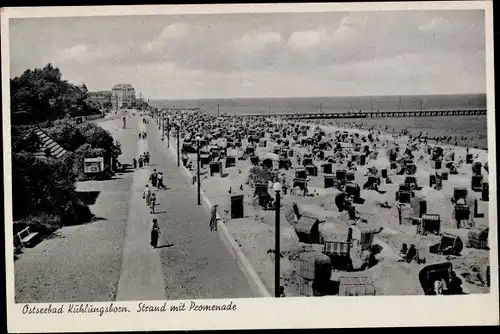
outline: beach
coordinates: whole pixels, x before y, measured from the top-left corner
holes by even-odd
[[[469,293],[487,293],[490,289],[484,284],[478,283],[470,278],[478,270],[484,278],[489,259],[489,250],[463,246],[458,255],[430,252],[431,246],[441,243],[444,234],[459,238],[463,244],[467,243],[471,228],[488,228],[488,202],[482,200],[482,192],[471,190],[472,163],[466,163],[466,154],[472,154],[473,162],[480,162],[483,168],[488,158],[486,150],[447,145],[426,144],[409,136],[317,124],[245,118],[208,116],[194,113],[172,116],[172,122],[181,121],[181,150],[191,147],[186,153],[192,174],[196,176],[196,135],[204,142],[201,156],[221,163],[222,171],[211,174],[207,163],[201,167],[201,187],[211,202],[218,205],[218,212],[233,237],[268,290],[274,290],[274,256],[275,210],[265,209],[259,204],[260,196],[255,196],[257,185],[248,177],[256,167],[250,156],[259,157],[259,166],[267,159],[273,160],[268,170],[287,186],[287,193],[281,195],[280,221],[281,283],[287,296],[304,296],[303,255],[311,253],[324,253],[324,241],[328,239],[344,240],[350,226],[354,231],[354,241],[349,252],[353,269],[348,271],[332,267],[330,282],[338,282],[341,277],[367,277],[378,295],[424,295],[418,272],[430,264],[450,263],[463,282],[463,290]],[[411,219],[420,216],[413,204],[402,205],[394,196],[408,176],[415,177],[417,189],[412,189],[412,204],[417,199],[426,201],[426,214],[439,215],[440,232],[419,234]],[[340,212],[334,197],[344,191],[334,186],[325,188],[325,178],[340,169],[353,173],[354,179],[350,182],[358,186],[362,202],[355,204],[356,218],[351,220],[346,211]],[[455,215],[454,190],[459,187],[468,189],[466,199],[470,212],[468,223],[458,227]],[[391,169],[390,152],[398,147],[398,161],[409,147],[415,167],[415,173],[400,173],[400,167]],[[298,171],[303,169],[304,156],[312,158],[308,165],[316,166],[316,172],[307,173],[307,196],[292,187]],[[414,246],[425,263],[401,262],[399,253],[403,243]],[[437,169],[429,153],[440,147],[444,160],[453,153],[456,173],[451,174],[446,166],[449,160],[442,161],[442,166]],[[232,219],[232,198],[243,195],[243,216]],[[370,247],[359,248],[359,235],[363,233],[372,233],[373,237]],[[302,215],[311,221],[308,232],[303,230],[306,225],[292,213],[294,202]],[[377,191],[365,186],[369,175],[383,179]],[[437,189],[429,184],[429,175],[448,175],[441,179],[442,185]],[[325,146],[320,157],[314,146],[326,142],[342,147],[335,153],[334,147]],[[362,164],[357,157],[364,146],[369,146],[371,152]],[[277,198],[270,182],[265,187],[270,198]],[[290,160],[289,169],[280,166],[279,160]],[[255,146],[248,143],[251,136],[259,137]],[[363,265],[371,255],[377,264]],[[300,142],[308,138],[322,138],[312,143]],[[324,173],[324,164],[331,164],[331,172]],[[253,154],[242,154],[248,147],[253,147]],[[483,182],[487,182],[487,172],[482,168]],[[386,168],[387,177],[381,178],[379,172]],[[352,143],[354,139],[362,143],[358,148]],[[472,209],[475,200],[478,209]],[[176,137],[172,132],[171,141]],[[399,219],[401,210],[404,217]],[[204,130],[198,124],[204,124]],[[372,175],[374,168],[378,171]]]

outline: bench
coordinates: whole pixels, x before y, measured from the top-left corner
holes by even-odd
[[[17,235],[23,247],[31,242],[33,239],[35,237],[40,233],[36,232],[31,232],[29,227],[24,228],[24,229],[17,233]]]

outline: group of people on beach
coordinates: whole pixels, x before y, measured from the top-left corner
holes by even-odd
[[[147,133],[144,131],[140,132],[139,133],[139,139],[147,139]]]

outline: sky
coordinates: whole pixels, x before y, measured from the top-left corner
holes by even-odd
[[[396,11],[293,13],[127,16],[10,19],[10,51],[11,77],[20,76],[26,69],[41,68],[50,62],[62,71],[64,79],[76,84],[85,83],[90,91],[110,90],[114,84],[128,83],[147,98],[162,99],[337,96],[486,93],[485,13],[481,10]]]

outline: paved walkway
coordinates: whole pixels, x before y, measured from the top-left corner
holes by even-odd
[[[135,170],[132,187],[132,193],[129,208],[129,213],[126,236],[124,247],[122,265],[118,287],[116,301],[145,300],[165,300],[163,273],[158,249],[153,249],[150,245],[150,234],[152,223],[152,217],[149,213],[149,209],[146,205],[145,200],[142,198],[145,186],[149,180],[149,168]],[[137,151],[139,155],[148,151],[148,140],[138,140],[138,147]],[[139,122],[139,131],[146,131],[146,126],[142,122],[142,118],[137,117],[132,120]]]
[[[164,182],[169,190],[157,192],[157,216],[159,220],[161,231],[159,244],[165,247],[158,249],[164,272],[165,288],[165,295],[167,299],[224,298],[255,297],[246,279],[230,254],[224,246],[217,233],[209,230],[209,216],[202,206],[197,204],[197,197],[196,188],[186,181],[177,165],[176,157],[167,150],[166,139],[162,143],[157,126],[152,119],[148,127],[149,148],[151,156],[151,169],[164,172]]]
[[[96,221],[86,224],[61,228],[50,238],[43,241],[32,248],[26,248],[15,264],[15,302],[77,302],[110,301],[115,300],[123,253],[122,249],[126,235],[128,215],[132,213],[129,207],[131,188],[134,173],[128,172],[115,175],[111,180],[78,182],[76,186],[79,191],[99,191],[96,203],[90,206],[92,212],[96,217]],[[122,129],[122,120],[118,119],[99,122],[99,125],[110,131],[115,139],[122,143],[122,155],[119,159],[124,163],[131,163],[132,159],[137,156],[137,122],[127,124],[127,129]]]

